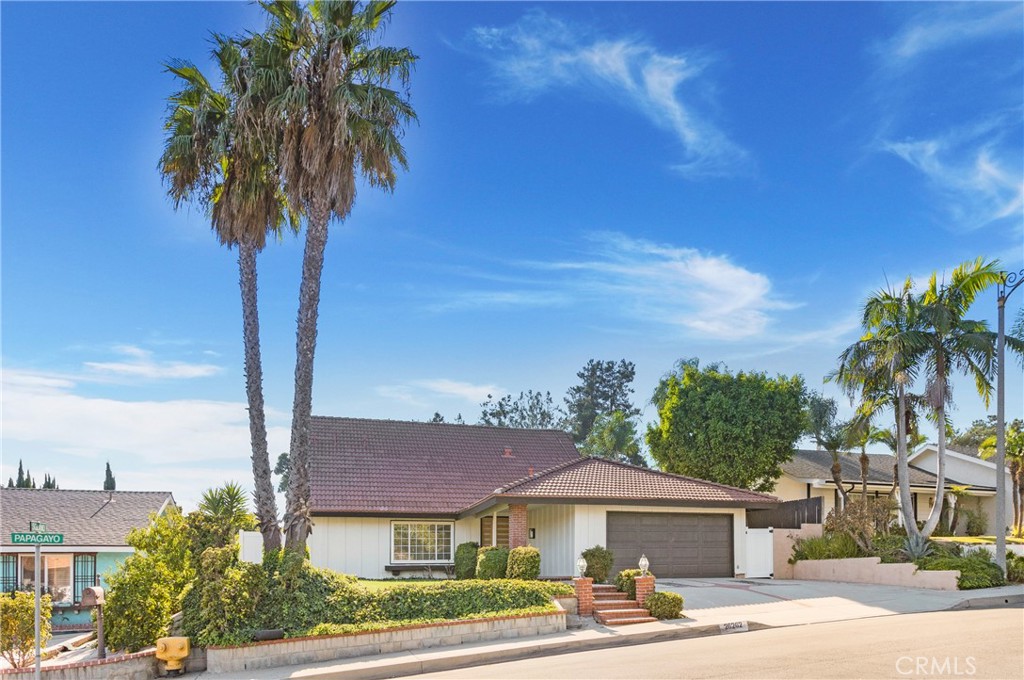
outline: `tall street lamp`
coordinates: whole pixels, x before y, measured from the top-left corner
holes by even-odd
[[[996,457],[995,462],[997,474],[996,485],[996,508],[995,517],[996,539],[996,562],[1005,575],[1006,569],[1006,542],[1005,529],[1006,525],[1005,442],[1005,304],[1007,299],[1024,281],[1024,269],[1018,272],[1003,273],[1002,280],[997,286],[998,321],[997,342],[997,416]]]

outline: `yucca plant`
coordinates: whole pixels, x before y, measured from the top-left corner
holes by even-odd
[[[931,556],[935,551],[934,543],[926,537],[920,534],[914,534],[908,536],[900,552],[910,561],[915,562],[918,560]]]

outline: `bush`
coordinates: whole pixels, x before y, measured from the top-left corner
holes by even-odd
[[[536,548],[531,546],[513,548],[509,553],[506,573],[506,577],[510,579],[534,580],[539,579],[541,563],[540,551]]]
[[[668,592],[656,592],[648,596],[643,605],[650,612],[652,616],[660,620],[680,618],[683,605],[683,598],[679,594]]]
[[[455,577],[458,579],[471,579],[476,577],[478,543],[474,542],[465,542],[456,547],[454,562]]]
[[[966,526],[965,531],[968,536],[980,536],[985,534],[988,526],[988,517],[986,513],[979,508],[975,509],[965,508],[963,511],[966,516]]]
[[[894,501],[888,497],[878,498],[869,498],[866,505],[860,497],[852,497],[843,510],[835,509],[829,512],[823,526],[823,534],[848,534],[863,552],[868,554],[874,550],[873,541],[875,537],[889,535],[894,529],[894,513],[897,507]]]
[[[627,594],[628,599],[636,599],[636,589],[635,578],[642,573],[640,569],[627,569],[619,572],[615,578],[615,584],[619,590]]]
[[[600,545],[596,545],[583,551],[582,556],[587,561],[587,566],[584,575],[591,578],[597,583],[602,583],[606,581],[614,561],[614,553]]]
[[[1007,554],[1007,580],[1016,583],[1024,583],[1024,557],[1008,551]]]
[[[27,666],[34,658],[35,631],[34,626],[35,599],[34,593],[17,591],[9,594],[0,594],[0,656],[7,660],[13,668],[21,668]],[[44,593],[41,597],[40,607],[41,623],[41,647],[45,647],[51,636],[51,621],[52,607],[50,595]]]
[[[792,565],[801,560],[839,559],[862,556],[862,551],[851,535],[844,533],[826,534],[820,537],[810,537],[797,540],[794,545],[793,554],[789,561]]]
[[[548,605],[553,594],[573,590],[563,585],[557,589],[544,582],[501,579],[486,580],[444,581],[433,584],[414,585],[382,590],[373,593],[379,606],[381,620],[402,621],[425,619],[458,619],[484,612],[494,612]]]
[[[925,558],[916,562],[919,569],[926,570],[959,570],[958,588],[962,590],[993,587],[1005,585],[1005,580],[999,566],[990,560],[990,554],[981,554],[976,553],[963,557],[933,557]]]
[[[109,591],[104,609],[106,644],[113,650],[133,652],[155,644],[156,639],[167,634],[171,616],[175,611],[171,584],[174,577],[164,563],[147,555],[135,553],[128,557],[116,572],[108,576]]]
[[[906,562],[906,556],[902,551],[906,537],[896,534],[888,534],[886,535],[877,535],[872,539],[873,551],[873,555],[881,558],[882,563],[897,563]]]
[[[486,546],[479,548],[478,552],[476,570],[476,577],[479,579],[499,579],[504,578],[507,570],[509,552],[507,548],[494,546]]]

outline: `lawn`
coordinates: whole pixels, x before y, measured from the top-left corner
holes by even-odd
[[[934,537],[931,538],[936,541],[944,542],[968,544],[987,545],[989,544],[994,545],[996,541],[994,536],[972,536]],[[1024,545],[1024,538],[1006,537],[1006,543],[1020,544]]]

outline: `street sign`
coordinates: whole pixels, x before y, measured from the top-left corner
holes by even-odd
[[[63,544],[64,540],[64,535],[60,533],[50,532],[12,532],[11,537],[12,544],[17,545],[52,545]]]

